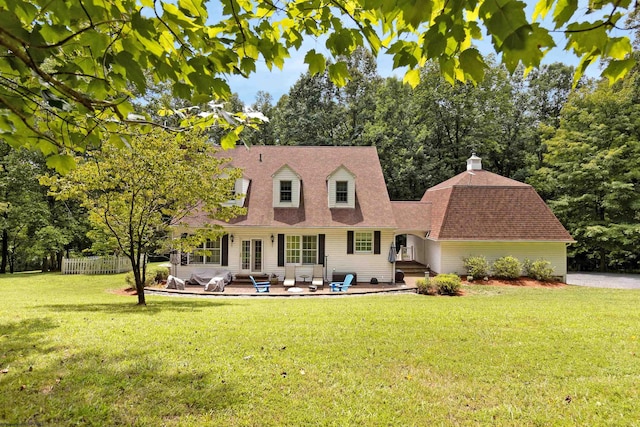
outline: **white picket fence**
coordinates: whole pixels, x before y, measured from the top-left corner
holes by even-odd
[[[85,274],[89,275],[96,274],[112,274],[126,272],[132,269],[131,264],[129,259],[125,257],[89,257],[85,258],[81,258],[63,259],[62,266],[62,274]]]

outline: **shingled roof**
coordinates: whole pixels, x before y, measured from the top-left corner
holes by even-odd
[[[483,170],[468,170],[427,190],[420,201],[432,203],[430,239],[441,240],[520,241],[555,241],[572,242],[573,239],[532,186]]]
[[[372,147],[314,146],[253,146],[249,149],[242,147],[218,153],[223,157],[231,158],[231,166],[243,169],[243,175],[250,183],[245,202],[248,214],[230,220],[228,225],[271,227],[287,226],[298,227],[338,227],[397,228],[376,148]],[[299,208],[273,208],[273,175],[286,164],[301,177],[301,199]],[[355,175],[356,201],[355,209],[345,208],[329,208],[328,200],[327,177],[340,166],[344,166]],[[205,218],[192,217],[188,222],[190,226],[199,226]]]

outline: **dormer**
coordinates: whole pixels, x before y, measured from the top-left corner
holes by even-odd
[[[300,206],[301,178],[292,168],[285,164],[272,175],[273,187],[273,208],[297,208]]]
[[[328,204],[330,208],[355,208],[355,180],[356,176],[347,168],[342,164],[327,177]]]
[[[250,184],[250,180],[244,177],[235,180],[233,194],[232,194],[234,198],[223,204],[225,206],[238,206],[243,207],[245,202],[246,197]],[[237,195],[242,196],[239,198],[235,198]]]

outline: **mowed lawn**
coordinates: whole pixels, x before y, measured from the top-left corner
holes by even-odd
[[[18,274],[0,277],[0,420],[0,424],[87,425],[353,426],[500,425],[638,425],[640,418],[640,291],[573,288],[466,287],[464,297],[431,297],[415,295],[380,295],[333,298],[218,298],[148,297],[148,307],[135,307],[136,299],[107,292],[124,286],[123,276],[64,276],[52,274]]]

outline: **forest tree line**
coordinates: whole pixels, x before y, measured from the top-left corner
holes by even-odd
[[[607,82],[584,79],[572,90],[573,68],[559,63],[544,66],[525,75],[521,70],[510,75],[503,66],[491,62],[481,83],[452,85],[444,80],[436,65],[430,63],[421,69],[421,83],[413,89],[395,77],[382,78],[377,74],[375,60],[366,50],[360,49],[346,60],[352,80],[342,87],[335,86],[326,74],[304,74],[276,103],[267,92],[260,93],[253,105],[245,106],[236,95],[224,108],[235,113],[247,108],[262,112],[270,120],[258,129],[244,131],[241,142],[250,145],[358,145],[377,147],[391,200],[419,200],[426,189],[464,170],[467,159],[473,151],[483,158],[483,169],[533,185],[578,242],[568,247],[570,270],[640,270],[637,248],[640,241],[640,141],[640,114],[638,70],[629,73],[624,80],[611,86]],[[107,252],[111,249],[97,238],[92,247],[86,213],[71,201],[60,202],[47,195],[47,188],[39,184],[40,177],[51,173],[40,154],[12,148],[1,142],[0,203],[2,234],[0,273],[30,269],[58,269],[62,258],[69,251]],[[152,109],[173,101],[159,90],[159,97],[138,107]],[[221,137],[219,132],[212,132],[213,139]]]

